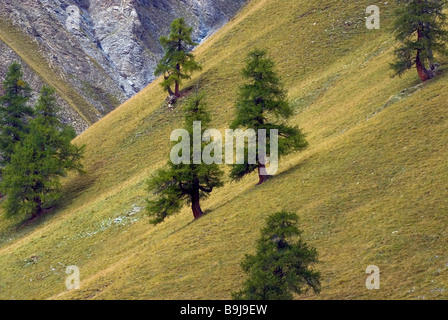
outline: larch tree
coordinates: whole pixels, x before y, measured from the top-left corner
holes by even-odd
[[[420,78],[424,82],[434,77],[438,68],[434,55],[438,53],[443,55],[447,55],[446,43],[448,39],[448,33],[445,28],[446,16],[444,9],[447,0],[397,0],[400,5],[396,13],[396,20],[394,26],[394,30],[396,37],[400,44],[395,50],[395,61],[390,65],[396,75],[400,76],[409,69],[415,67]]]
[[[297,227],[298,217],[296,213],[280,212],[268,216],[266,225],[262,230],[260,238],[257,242],[257,250],[255,255],[247,255],[241,264],[243,270],[248,276],[241,291],[231,294],[235,300],[293,300],[293,294],[302,294],[311,288],[318,294],[321,288],[320,273],[311,267],[319,262],[316,249],[309,246],[301,237],[302,232]]]
[[[170,96],[177,98],[180,96],[180,86],[183,80],[190,79],[190,75],[195,71],[198,71],[202,69],[200,65],[195,61],[194,55],[189,51],[198,44],[192,40],[192,34],[193,28],[187,25],[184,18],[180,18],[173,21],[170,27],[170,32],[169,36],[162,36],[159,40],[165,52],[164,56],[160,62],[159,62],[154,74],[157,76],[163,75],[164,79],[160,85],[168,92]],[[174,84],[174,93],[172,87]]]
[[[201,160],[200,164],[192,162],[191,155],[198,153],[194,145],[194,139],[189,139],[187,147],[189,154],[187,164],[183,161],[178,164],[169,161],[165,168],[158,170],[155,174],[148,182],[148,190],[155,196],[155,200],[148,200],[147,211],[151,218],[150,223],[155,224],[162,223],[167,216],[177,213],[186,204],[190,204],[193,213],[194,219],[200,218],[203,214],[200,204],[200,200],[208,197],[213,190],[223,185],[221,180],[223,173],[216,163],[207,164]],[[201,138],[204,133],[207,126],[210,122],[210,116],[206,109],[206,105],[204,101],[204,96],[200,95],[195,95],[187,100],[185,106],[185,129],[190,138],[194,136],[194,129],[193,125],[196,121],[201,123]],[[201,140],[200,147],[200,154],[212,142],[206,143]]]
[[[19,63],[15,62],[10,65],[3,84],[3,88],[4,94],[0,98],[0,163],[3,167],[10,162],[15,145],[21,140],[28,130],[28,118],[33,115],[33,109],[27,105],[30,98],[31,89],[28,84],[23,78],[22,66]]]
[[[73,128],[60,122],[57,115],[56,102],[53,89],[44,86],[35,107],[36,117],[29,124],[29,131],[20,142],[15,145],[11,160],[4,169],[1,187],[6,194],[6,200],[3,205],[8,216],[19,214],[35,216],[40,215],[48,204],[54,203],[61,195],[59,177],[65,176],[68,170],[82,171],[81,161],[83,154],[84,146],[78,147],[71,142],[76,135]]]
[[[264,129],[268,133],[272,130],[278,130],[278,155],[281,156],[296,151],[304,149],[308,144],[304,135],[299,128],[290,126],[284,123],[294,114],[291,104],[287,100],[287,92],[283,89],[278,76],[274,70],[274,62],[268,57],[265,50],[256,49],[248,55],[245,67],[242,73],[247,82],[240,87],[239,96],[236,103],[236,115],[234,120],[231,124],[232,129],[242,128],[253,129],[258,137],[259,129]],[[266,171],[264,159],[260,159],[262,156],[257,143],[257,148],[256,155],[257,163],[249,163],[247,145],[246,146],[244,164],[232,164],[231,178],[237,180],[258,169],[259,180],[258,185],[264,183],[268,177]],[[270,152],[270,136],[266,135],[266,154]]]

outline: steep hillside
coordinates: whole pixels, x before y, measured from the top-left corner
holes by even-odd
[[[82,132],[90,125],[148,85],[154,78],[153,74],[157,61],[162,57],[162,50],[158,40],[161,35],[167,33],[171,21],[183,15],[194,28],[194,39],[200,41],[218,29],[233,16],[247,0],[225,1],[205,1],[191,0],[180,2],[176,0],[160,0],[156,1],[136,0],[85,1],[81,0],[29,0],[15,1],[5,0],[0,2],[0,75],[2,79],[11,61],[16,60],[25,65],[26,79],[31,81],[36,93],[40,89],[38,84],[47,83],[56,88],[64,111],[63,115],[64,121],[73,123],[78,132]]]
[[[194,76],[188,86],[198,85],[207,94],[214,127],[225,130],[232,118],[235,97],[242,80],[240,72],[246,54],[255,47],[268,48],[297,111],[291,123],[301,126],[311,144],[307,150],[281,159],[279,174],[257,188],[255,174],[237,183],[227,182],[224,187],[215,191],[203,205],[208,214],[194,223],[189,207],[156,227],[149,225],[143,209],[148,194],[145,189],[145,180],[168,160],[170,132],[182,125],[181,107],[171,111],[163,107],[165,95],[156,81],[84,132],[75,142],[88,145],[85,163],[87,175],[68,177],[64,182],[64,198],[55,211],[32,223],[23,223],[21,216],[11,220],[0,217],[0,298],[99,299],[226,299],[245,281],[239,263],[245,254],[254,252],[255,241],[267,215],[281,209],[298,212],[306,241],[316,247],[320,255],[323,287],[320,297],[313,294],[297,298],[318,299],[399,299],[446,299],[448,287],[448,185],[447,159],[448,119],[447,72],[422,85],[414,71],[401,78],[391,78],[388,64],[391,60],[394,42],[388,28],[391,24],[391,8],[389,3],[374,1],[381,9],[382,26],[380,30],[367,30],[364,23],[365,9],[373,1],[287,0],[252,0],[239,14],[195,51],[198,60],[204,64],[203,72]],[[81,273],[81,290],[69,291],[65,289],[65,267],[77,264]],[[366,268],[375,264],[381,269],[381,289],[370,291],[365,288]]]

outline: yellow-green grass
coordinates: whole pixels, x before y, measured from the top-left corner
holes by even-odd
[[[171,112],[162,106],[165,96],[157,81],[87,130],[75,142],[88,144],[85,162],[87,174],[82,176],[73,175],[64,180],[64,198],[54,212],[33,223],[21,223],[21,217],[0,220],[0,298],[98,299],[227,299],[246,279],[239,266],[244,255],[255,251],[255,242],[267,216],[281,209],[298,213],[305,240],[319,251],[321,263],[315,267],[322,273],[322,295],[310,294],[296,298],[317,299],[446,299],[448,286],[447,158],[448,118],[447,108],[446,73],[421,86],[415,71],[408,72],[403,78],[391,78],[387,63],[391,62],[394,40],[387,28],[390,23],[390,7],[382,5],[382,29],[375,31],[365,30],[364,11],[371,1],[343,1],[253,0],[236,17],[194,52],[205,68],[184,86],[199,85],[207,94],[214,127],[224,130],[232,119],[234,99],[243,80],[240,75],[246,53],[255,47],[267,47],[298,111],[290,123],[301,127],[311,144],[307,150],[282,158],[278,175],[258,188],[256,173],[237,183],[226,180],[226,185],[201,204],[208,214],[195,222],[188,207],[156,227],[150,226],[143,210],[134,214],[134,207],[143,207],[148,194],[145,189],[146,179],[168,160],[170,131],[182,126],[181,106]],[[67,291],[65,287],[65,268],[69,265],[78,265],[81,273],[81,290]],[[365,269],[370,265],[378,265],[381,271],[381,290],[367,290]],[[359,21],[357,25],[343,26],[346,21]]]
[[[30,39],[29,37],[6,20],[0,20],[0,40],[10,47],[43,81],[55,89],[60,96],[90,125],[98,120],[96,109],[65,81],[62,78],[58,73],[49,66],[47,61],[42,55],[38,44]]]

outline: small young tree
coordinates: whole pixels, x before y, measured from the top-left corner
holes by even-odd
[[[396,39],[400,42],[400,46],[395,49],[395,61],[390,65],[396,75],[400,76],[406,71],[415,66],[419,76],[423,82],[434,77],[437,67],[435,62],[434,53],[447,54],[446,43],[448,39],[448,33],[445,29],[446,15],[443,11],[447,0],[397,0],[400,6],[396,13],[396,19],[394,27],[396,35]]]
[[[82,171],[81,161],[84,148],[73,145],[71,141],[76,135],[72,127],[62,124],[56,116],[57,109],[55,105],[54,90],[43,86],[40,97],[35,107],[36,118],[30,121],[29,128],[29,133],[24,136],[21,142],[16,144],[10,162],[4,169],[1,187],[5,192],[7,197],[4,205],[7,215],[22,214],[36,216],[42,213],[44,205],[52,202],[60,196],[60,188],[59,177],[64,176],[68,170],[75,170]]]
[[[239,300],[289,300],[293,299],[293,293],[301,294],[312,288],[315,293],[319,293],[321,288],[320,281],[320,273],[311,269],[310,266],[318,262],[316,250],[308,246],[301,238],[302,233],[297,227],[298,216],[294,213],[278,212],[268,217],[266,227],[262,229],[261,237],[257,243],[257,252],[255,256],[247,255],[241,265],[243,269],[248,275],[247,279],[242,290],[232,294],[233,298]]]
[[[286,99],[287,93],[282,87],[279,79],[274,70],[274,62],[266,56],[266,51],[257,49],[249,54],[243,73],[248,82],[241,87],[236,107],[236,116],[231,125],[232,130],[240,127],[254,129],[257,136],[260,129],[264,129],[269,133],[271,129],[278,129],[278,152],[279,156],[285,155],[293,151],[300,150],[307,146],[307,142],[304,135],[297,127],[288,126],[278,120],[286,120],[293,115],[293,109]],[[231,176],[235,181],[252,172],[258,168],[259,181],[259,185],[267,180],[264,161],[260,161],[260,155],[257,143],[257,153],[256,151],[257,164],[248,164],[247,150],[246,151],[245,163],[233,165]],[[266,152],[269,153],[270,139],[267,133],[266,146]]]
[[[4,166],[10,162],[15,144],[21,140],[28,130],[27,125],[27,118],[33,114],[33,109],[27,105],[30,97],[30,87],[23,79],[22,67],[19,63],[15,62],[10,65],[3,84],[3,88],[4,94],[0,98],[0,165]]]
[[[164,80],[161,84],[164,89],[172,96],[178,98],[180,94],[180,85],[184,79],[190,79],[190,74],[196,71],[201,70],[201,66],[195,61],[193,54],[189,52],[193,47],[197,45],[191,38],[193,27],[188,27],[183,17],[173,21],[170,28],[170,33],[168,37],[162,36],[159,40],[165,52],[165,55],[159,63],[155,71],[156,76],[164,75]],[[174,93],[171,89],[174,84]]]
[[[163,222],[166,217],[178,212],[182,208],[184,204],[191,204],[193,215],[195,219],[200,218],[203,214],[200,204],[200,200],[209,196],[213,189],[222,186],[221,178],[223,174],[216,163],[208,164],[203,163],[199,164],[186,164],[182,163],[178,164],[174,164],[170,161],[164,169],[160,169],[148,182],[148,189],[157,197],[156,200],[148,201],[147,211],[151,218],[151,223],[156,224]],[[202,135],[210,121],[210,117],[206,109],[206,105],[203,101],[203,96],[197,95],[187,100],[185,108],[185,128],[191,137],[193,137],[193,122],[197,121],[201,122]],[[190,157],[195,152],[193,146],[193,139],[190,139]],[[202,141],[201,146],[201,153],[207,144]]]

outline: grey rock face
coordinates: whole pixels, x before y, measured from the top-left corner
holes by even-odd
[[[170,24],[175,18],[184,17],[194,28],[194,40],[201,41],[228,21],[247,0],[20,0],[1,0],[0,5],[0,18],[10,22],[17,28],[23,31],[38,43],[49,65],[55,70],[96,109],[99,117],[104,115],[145,87],[154,79],[153,72],[163,53],[158,40],[160,36],[168,33]],[[0,62],[0,70],[5,69],[6,62],[3,58]],[[27,73],[33,73],[30,67]]]

